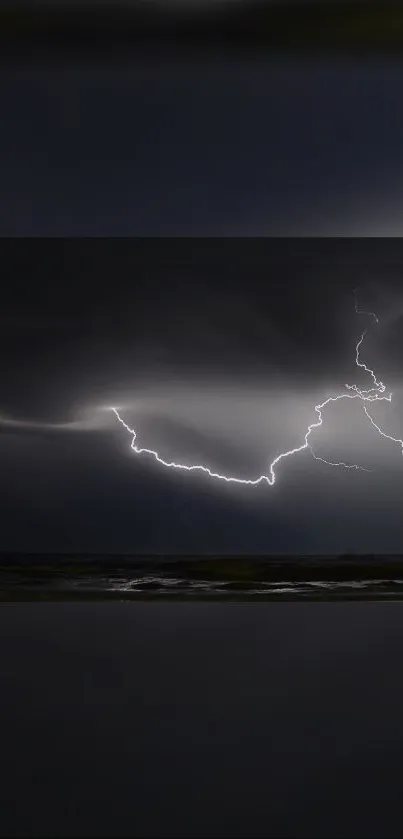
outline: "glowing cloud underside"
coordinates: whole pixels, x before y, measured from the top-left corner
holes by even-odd
[[[323,424],[322,410],[332,403],[344,399],[358,399],[365,403],[380,401],[386,401],[391,402],[392,394],[384,395],[386,388],[383,382],[377,380],[374,371],[367,367],[365,363],[360,360],[360,349],[367,331],[366,329],[360,337],[356,345],[356,365],[371,376],[373,383],[373,387],[363,390],[356,385],[345,384],[346,390],[355,391],[327,397],[323,402],[315,406],[314,410],[317,414],[317,420],[309,425],[304,437],[304,442],[300,445],[277,455],[269,465],[267,474],[263,474],[255,479],[245,479],[233,476],[222,475],[201,464],[188,465],[165,461],[156,451],[146,448],[139,448],[135,443],[137,436],[136,431],[127,424],[116,407],[111,408],[119,422],[132,437],[131,446],[132,451],[138,455],[145,454],[150,456],[163,466],[172,469],[178,469],[190,472],[200,471],[212,478],[230,483],[256,486],[264,482],[273,487],[276,480],[276,475],[274,469],[281,460],[308,449],[315,460],[321,461],[330,466],[365,471],[371,471],[357,464],[350,464],[343,462],[332,462],[316,455],[313,450],[309,438],[313,431]],[[399,443],[403,452],[403,440],[388,435],[378,426],[368,411],[367,404],[362,404],[366,416],[381,436],[395,443]],[[355,309],[357,314],[372,317],[376,323],[380,322],[375,313],[358,310],[357,298],[355,296]]]

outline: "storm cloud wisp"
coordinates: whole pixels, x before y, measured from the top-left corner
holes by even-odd
[[[325,463],[330,466],[363,471],[371,471],[356,463],[347,463],[343,461],[333,462],[315,454],[309,439],[313,431],[323,425],[322,411],[328,406],[342,399],[358,399],[365,403],[377,401],[386,401],[391,402],[392,394],[384,395],[386,387],[382,381],[378,381],[373,370],[366,365],[360,358],[360,349],[368,330],[364,330],[356,344],[356,366],[363,369],[372,378],[373,387],[366,389],[361,389],[357,384],[345,385],[346,389],[355,393],[344,392],[335,396],[330,396],[314,407],[319,419],[310,424],[304,436],[304,442],[298,446],[285,451],[276,456],[269,465],[268,474],[263,474],[253,480],[234,476],[229,476],[215,472],[205,465],[201,464],[187,465],[165,460],[155,450],[136,446],[137,432],[127,424],[116,407],[111,408],[117,419],[126,431],[132,436],[131,449],[137,455],[148,454],[159,463],[167,468],[184,470],[189,472],[200,471],[212,478],[231,483],[255,486],[265,482],[272,487],[276,481],[276,475],[275,468],[280,461],[308,449],[314,459]],[[391,436],[385,433],[370,415],[366,404],[362,404],[366,416],[381,436],[395,443],[399,443],[403,452],[403,440]],[[376,325],[379,317],[373,312],[367,312],[359,309],[355,289],[354,289],[356,314],[369,316],[374,319]]]

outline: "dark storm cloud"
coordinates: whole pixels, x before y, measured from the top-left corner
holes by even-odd
[[[62,318],[46,318],[23,316],[16,314],[14,315],[4,316],[0,315],[0,330],[3,335],[6,334],[14,335],[20,332],[26,333],[33,331],[42,331],[47,330],[56,331],[60,329],[70,329],[80,324],[78,320]]]
[[[327,382],[337,379],[342,363],[350,364],[351,350],[342,331],[353,326],[348,341],[354,341],[356,328],[352,288],[357,282],[357,271],[375,270],[374,256],[364,257],[361,267],[354,264],[354,247],[351,259],[338,245],[263,243],[175,241],[103,242],[12,242],[2,244],[4,286],[2,319],[8,324],[3,334],[3,362],[6,380],[2,399],[9,397],[35,411],[57,410],[58,402],[87,398],[98,390],[98,402],[103,396],[109,404],[115,393],[125,396],[132,385],[144,387],[156,380],[231,383],[257,387],[266,380],[281,386],[290,381],[295,388],[325,377]],[[39,281],[29,282],[33,269]],[[18,384],[10,370],[18,369]]]
[[[355,313],[353,288],[358,285],[361,307],[378,313],[381,323],[367,333],[365,359],[394,391],[393,405],[375,406],[373,416],[389,434],[402,437],[401,321],[403,252],[400,241],[309,240],[182,240],[3,242],[1,247],[4,284],[2,318],[15,320],[15,332],[1,332],[2,405],[1,410],[2,505],[4,512],[3,546],[101,550],[226,551],[368,549],[377,543],[381,550],[399,545],[397,514],[402,461],[399,446],[378,437],[357,403],[326,409],[323,428],[315,432],[314,447],[317,456],[366,465],[372,473],[346,472],[314,461],[307,451],[280,464],[275,487],[224,486],[199,474],[170,472],[146,456],[136,458],[130,450],[131,436],[117,422],[109,407],[119,406],[127,423],[136,429],[139,445],[158,450],[165,459],[185,463],[205,463],[214,471],[251,479],[267,472],[271,460],[282,451],[300,445],[309,424],[316,419],[313,405],[355,381],[367,388],[369,379],[354,366],[355,344],[368,319]],[[31,321],[47,324],[43,330],[21,329]]]
[[[357,333],[365,324],[355,313],[352,289],[362,281],[365,307],[375,306],[383,321],[398,334],[399,286],[402,262],[401,244],[377,243],[288,242],[183,241],[93,242],[32,242],[2,244],[4,286],[2,319],[4,324],[2,361],[5,377],[4,396],[21,405],[24,419],[35,419],[37,404],[30,402],[33,390],[37,393],[43,417],[57,409],[59,397],[63,406],[96,396],[110,404],[115,394],[125,398],[132,387],[145,391],[156,381],[167,384],[188,382],[256,388],[265,383],[278,387],[307,388],[314,383],[335,384],[349,371]],[[372,338],[368,338],[368,351],[372,352]],[[30,283],[33,269],[38,280]],[[11,372],[18,370],[18,380]]]

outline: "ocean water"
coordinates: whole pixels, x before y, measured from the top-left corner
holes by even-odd
[[[373,599],[394,598],[398,599],[403,597],[403,579],[384,579],[343,581],[333,580],[282,581],[270,582],[255,580],[250,581],[206,580],[190,580],[179,577],[165,577],[161,575],[145,574],[138,576],[130,574],[101,576],[89,574],[83,577],[60,580],[56,583],[48,582],[43,588],[44,593],[50,590],[69,599],[86,595],[117,596],[121,599],[139,599],[141,595],[170,598],[179,597],[193,599],[201,598],[224,599],[230,600],[242,597],[254,599],[309,599],[361,599],[366,597]],[[33,587],[39,597],[40,591],[37,586],[28,581],[24,584],[27,592]]]
[[[192,598],[202,595],[213,598],[218,597],[230,600],[238,595],[253,598],[262,596],[268,599],[273,598],[314,599],[318,597],[352,597],[362,595],[376,598],[389,597],[401,597],[403,593],[403,579],[390,580],[386,579],[340,581],[336,580],[329,581],[323,580],[293,582],[280,580],[273,582],[254,580],[250,581],[206,580],[190,580],[177,577],[172,578],[159,575],[145,574],[135,577],[129,574],[119,577],[90,578],[72,580],[61,584],[61,589],[78,592],[93,591],[125,595],[153,593],[160,596],[171,596],[180,595]]]
[[[25,556],[18,559],[8,558],[0,562],[0,602],[55,599],[60,600],[137,600],[162,599],[235,601],[240,600],[256,601],[265,600],[403,600],[403,562],[401,557],[344,560],[335,558],[270,558],[258,559],[250,557],[202,559],[176,558],[166,560],[159,558],[90,558],[77,555],[70,558],[48,555]]]
[[[403,608],[397,603],[226,603],[218,602],[5,603],[0,609],[0,735],[3,773],[0,784],[0,836],[89,837],[305,837],[357,839],[402,836],[403,731]]]

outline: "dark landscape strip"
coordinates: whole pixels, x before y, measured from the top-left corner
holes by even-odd
[[[85,603],[98,602],[159,602],[163,601],[189,603],[197,602],[242,603],[248,604],[269,602],[378,602],[399,603],[403,602],[403,592],[386,592],[382,591],[356,592],[304,593],[254,594],[238,592],[225,595],[221,593],[167,593],[117,592],[113,591],[101,592],[92,591],[80,592],[40,591],[36,592],[12,589],[8,591],[0,591],[0,605],[24,603],[79,602]]]
[[[152,576],[168,579],[237,583],[244,585],[255,582],[287,582],[334,581],[338,582],[360,580],[403,579],[403,557],[385,557],[341,559],[335,558],[288,558],[284,560],[278,557],[256,558],[252,557],[220,558],[167,559],[162,561],[158,558],[148,559],[109,557],[87,560],[82,557],[59,558],[56,554],[50,558],[37,556],[13,556],[0,557],[0,585],[6,585],[12,581],[19,585],[25,580],[41,585],[52,580],[70,580],[86,578],[95,582],[105,577],[111,579]]]
[[[336,0],[299,2],[251,0],[197,12],[188,5],[187,11],[167,13],[167,5],[156,8],[134,1],[130,4],[115,2],[92,4],[85,3],[29,4],[10,3],[0,9],[0,42],[3,49],[14,48],[21,44],[53,48],[95,49],[123,45],[145,46],[169,44],[175,47],[184,46],[287,49],[401,49],[403,45],[403,4],[394,0]]]

